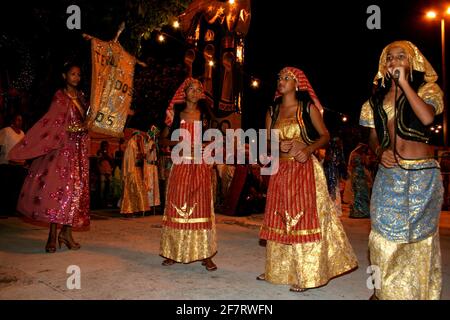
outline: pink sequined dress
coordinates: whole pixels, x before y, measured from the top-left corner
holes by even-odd
[[[17,210],[26,216],[36,221],[81,227],[88,226],[90,222],[89,211],[89,169],[88,152],[89,138],[87,130],[83,127],[85,108],[84,98],[80,95],[78,100],[73,100],[60,89],[54,96],[49,110],[27,133],[24,139],[15,146],[9,153],[9,160],[23,160],[34,159],[30,167],[28,175],[23,185],[17,206]]]

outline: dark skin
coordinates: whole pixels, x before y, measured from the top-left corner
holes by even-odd
[[[10,126],[17,134],[20,134],[22,128],[23,122],[22,117],[21,115],[17,115],[13,120]]]
[[[198,102],[202,96],[203,90],[199,83],[193,82],[186,90],[186,106],[184,110],[180,112],[180,119],[190,123],[201,120],[201,112],[198,106]],[[162,146],[169,146],[171,147],[179,143],[179,141],[171,141],[169,134],[169,128],[165,127],[161,135],[160,144]],[[204,266],[210,271],[216,270],[217,267],[212,260],[210,256],[209,258],[203,259],[202,264]],[[166,259],[163,261],[163,265],[171,265],[177,263],[171,259]]]
[[[322,116],[319,110],[315,105],[311,104],[310,113],[312,122],[319,135],[319,139],[311,145],[306,145],[303,141],[295,139],[287,141],[280,141],[280,157],[294,157],[296,161],[304,163],[309,159],[314,152],[327,144],[330,138],[328,131],[324,124]],[[283,73],[279,75],[278,84],[278,92],[280,92],[282,96],[282,100],[279,111],[278,120],[296,118],[298,103],[296,96],[296,89],[297,85],[296,80],[291,77],[288,73]],[[266,115],[266,127],[269,132],[271,129],[272,119],[269,112]],[[307,290],[296,285],[292,285],[290,290],[296,292],[302,292]],[[265,280],[265,275],[263,274],[257,277],[258,280]],[[270,139],[267,144],[270,145]]]
[[[198,103],[203,93],[203,90],[199,83],[193,82],[186,90],[186,106],[183,111],[180,112],[180,119],[190,123],[197,121],[201,121],[201,111],[198,105]],[[170,140],[170,128],[166,126],[163,130],[161,134],[161,139],[159,140],[159,144],[162,148],[167,146],[172,147],[178,144],[180,141],[174,141]],[[202,148],[206,147],[209,143],[202,143]],[[193,151],[194,145],[192,145],[192,153]]]
[[[64,93],[71,98],[78,97],[78,90],[77,88],[81,80],[81,69],[77,66],[72,66],[67,72],[62,74],[65,84]],[[63,225],[60,232],[58,236],[58,240],[60,247],[63,242],[69,249],[76,250],[80,248],[79,244],[75,242],[72,236],[72,227],[69,225]],[[46,252],[53,253],[56,251],[57,229],[57,223],[51,223],[50,227],[48,240],[46,246]],[[77,102],[80,104],[80,101]],[[79,100],[78,98],[75,100]]]
[[[67,71],[69,72],[63,73],[63,77],[65,81],[65,86],[64,91],[69,97],[73,97],[74,98],[78,96],[78,90],[77,88],[81,80],[81,71],[79,67],[75,66],[74,66]]]
[[[198,83],[194,82],[186,90],[186,106],[184,110],[180,112],[180,119],[190,123],[201,120],[201,114],[200,110],[198,106],[198,102],[200,98],[203,91],[201,87]],[[168,146],[172,147],[179,143],[179,141],[172,141],[169,136],[170,130],[166,125],[161,135],[160,144],[162,146]]]
[[[387,60],[387,67],[388,71],[391,75],[398,69],[400,73],[398,82],[397,95],[397,100],[403,92],[412,108],[414,113],[424,125],[428,125],[432,123],[435,115],[433,106],[426,103],[420,98],[411,86],[409,82],[409,76],[410,67],[406,53],[401,47],[393,47],[388,51]],[[415,141],[405,140],[398,136],[394,137],[394,119],[390,119],[388,123],[389,136],[392,142],[388,149],[384,150],[380,155],[380,163],[387,168],[392,168],[397,165],[394,155],[393,148],[393,142],[396,138],[396,148],[399,155],[404,158],[409,159],[416,159],[433,157],[433,148],[427,144]],[[375,129],[370,128],[369,144],[372,150],[376,153],[379,149],[379,143]],[[394,105],[395,87],[396,84],[393,80],[389,91],[386,95],[383,103]]]
[[[328,131],[325,126],[321,113],[315,105],[311,104],[310,113],[312,122],[320,137],[316,142],[308,146],[304,142],[299,140],[281,141],[280,144],[280,157],[293,157],[298,161],[302,163],[306,162],[314,151],[326,145],[330,138]],[[288,74],[280,74],[278,85],[278,90],[282,95],[282,100],[279,112],[278,119],[284,119],[295,118],[298,106],[298,102],[295,94],[297,85],[295,79],[290,78]],[[266,115],[266,126],[267,130],[271,131],[271,124],[272,120],[269,111]]]

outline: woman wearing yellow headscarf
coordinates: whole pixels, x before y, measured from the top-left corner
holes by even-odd
[[[439,165],[433,157],[433,149],[430,145],[429,128],[435,116],[443,111],[443,93],[436,83],[437,75],[431,65],[415,45],[408,41],[397,41],[388,45],[381,54],[378,71],[374,81],[374,93],[362,107],[360,124],[370,128],[369,144],[379,158],[380,164],[373,187],[370,212],[372,228],[369,238],[369,247],[371,264],[379,268],[380,286],[376,287],[374,299],[440,299],[442,277],[438,229],[440,211],[443,199],[443,188]]]

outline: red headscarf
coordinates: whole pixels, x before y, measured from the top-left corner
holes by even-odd
[[[280,72],[280,74],[284,73],[288,73],[289,74],[293,77],[296,82],[296,84],[297,90],[304,91],[308,91],[308,92],[310,96],[313,101],[314,105],[318,108],[321,113],[323,113],[323,108],[312,87],[309,81],[303,71],[297,68],[293,67],[284,67]],[[275,94],[275,99],[281,96],[281,93],[277,90]]]
[[[191,77],[188,77],[180,86],[175,93],[172,99],[171,100],[166,112],[165,124],[168,126],[171,126],[173,121],[174,115],[174,106],[175,104],[184,103],[186,98],[186,91],[189,86],[193,83],[198,83],[202,89],[203,91],[203,87],[202,83],[198,80]],[[205,99],[205,97],[204,92],[203,92],[201,96],[201,99]]]

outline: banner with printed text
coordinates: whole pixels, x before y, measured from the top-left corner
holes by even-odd
[[[107,42],[94,38],[91,41],[92,73],[90,111],[88,115],[87,126],[91,131],[100,133],[111,136],[119,137],[123,136],[123,131],[130,108],[133,92],[133,78],[136,59],[124,50],[118,42],[111,41]]]

